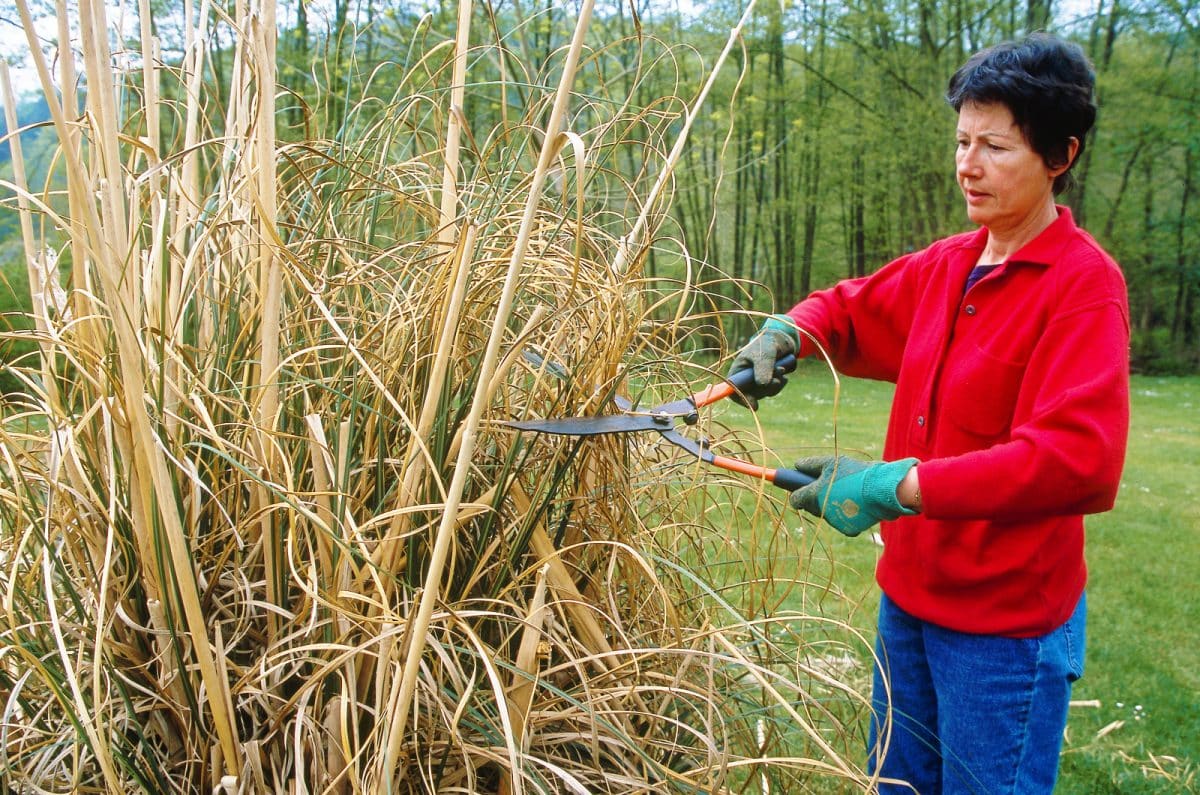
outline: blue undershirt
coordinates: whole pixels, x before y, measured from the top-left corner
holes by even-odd
[[[988,274],[1000,266],[1000,264],[993,264],[989,265],[976,265],[970,273],[967,279],[963,290],[964,294],[977,282]]]

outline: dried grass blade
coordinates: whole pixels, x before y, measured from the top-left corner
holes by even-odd
[[[513,728],[513,743],[518,749],[522,746],[533,698],[538,669],[538,651],[542,636],[542,629],[546,616],[547,574],[550,566],[547,562],[538,572],[534,595],[529,607],[513,673],[507,701],[510,722]],[[517,771],[511,771],[509,776],[501,781],[501,795],[505,795],[522,789]]]
[[[851,768],[828,743],[824,737],[792,706],[791,700],[778,691],[758,664],[751,660],[735,645],[720,633],[714,633],[713,638],[763,689],[771,697],[772,703],[782,707],[796,724],[802,728],[809,739],[834,761],[840,771],[847,779],[856,780],[860,774]]]
[[[533,529],[530,538],[531,547],[540,560],[548,567],[546,577],[551,587],[558,593],[561,603],[575,622],[577,629],[582,635],[581,641],[593,654],[592,661],[606,674],[609,670],[606,660],[613,650],[592,611],[587,606],[587,601],[579,591],[562,561],[560,552],[556,548],[540,524]],[[514,483],[509,492],[519,513],[523,515],[528,513],[531,507],[530,501],[519,484]]]
[[[331,496],[334,492],[333,477],[333,467],[329,445],[318,414],[308,414],[305,419],[309,431],[310,465],[312,474],[316,505],[315,513],[322,526],[318,525],[318,550],[322,571],[333,572],[332,557],[332,541],[329,535],[335,532],[336,522]]]
[[[62,665],[62,670],[67,679],[75,713],[74,718],[87,734],[91,750],[95,755],[105,775],[108,791],[116,795],[120,792],[116,771],[107,740],[102,735],[101,717],[90,708],[80,686],[63,633],[63,624],[57,611],[57,597],[51,585],[54,581],[50,559],[52,551],[48,546],[41,554],[46,603],[50,620],[49,624]]]
[[[461,111],[465,101],[466,69],[472,8],[471,0],[460,0],[455,44],[450,106],[448,110],[447,133],[444,158],[439,231],[439,242],[448,249],[454,244],[454,221],[458,199],[457,189],[462,126],[461,121],[464,115]]]
[[[441,322],[441,331],[415,431],[410,440],[399,498],[401,506],[411,505],[414,500],[418,481],[432,463],[427,444],[430,432],[439,414],[438,396],[443,389],[454,347],[454,343],[467,290],[468,278],[478,230],[474,224],[469,224],[453,253],[453,285],[448,295]],[[398,514],[389,533],[389,540],[380,545],[374,557],[376,564],[387,570],[395,570],[402,540],[407,530],[409,515],[403,512]]]

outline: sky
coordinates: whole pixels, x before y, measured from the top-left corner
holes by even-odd
[[[29,59],[29,46],[14,3],[10,0],[0,0],[0,56],[9,62],[11,79],[15,93],[40,93],[40,87],[37,75]],[[35,27],[40,35],[52,37],[56,35],[56,24],[53,17],[44,16],[35,20]],[[4,98],[0,95],[0,108]]]

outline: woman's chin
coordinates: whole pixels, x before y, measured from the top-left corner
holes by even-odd
[[[982,207],[968,203],[967,206],[967,214],[970,221],[979,226],[986,226],[987,222],[991,215],[987,210]]]

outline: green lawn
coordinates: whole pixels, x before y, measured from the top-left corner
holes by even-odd
[[[1075,794],[1194,792],[1200,790],[1200,614],[1195,582],[1200,572],[1200,378],[1133,378],[1133,415],[1128,457],[1117,506],[1112,512],[1088,519],[1089,603],[1088,649],[1085,677],[1076,685],[1058,792]],[[880,454],[892,385],[843,378],[836,416],[832,380],[825,369],[806,361],[782,394],[766,403],[758,416],[768,444],[786,463],[813,448],[829,449],[836,426],[839,446],[875,457]],[[809,541],[810,569],[823,569],[856,608],[836,599],[820,603],[850,613],[840,617],[870,632],[878,597],[871,574],[879,547],[866,536],[848,540],[822,524]],[[730,407],[720,409],[720,419],[736,427],[750,428],[749,413]],[[806,598],[802,609],[811,610],[815,601]]]

